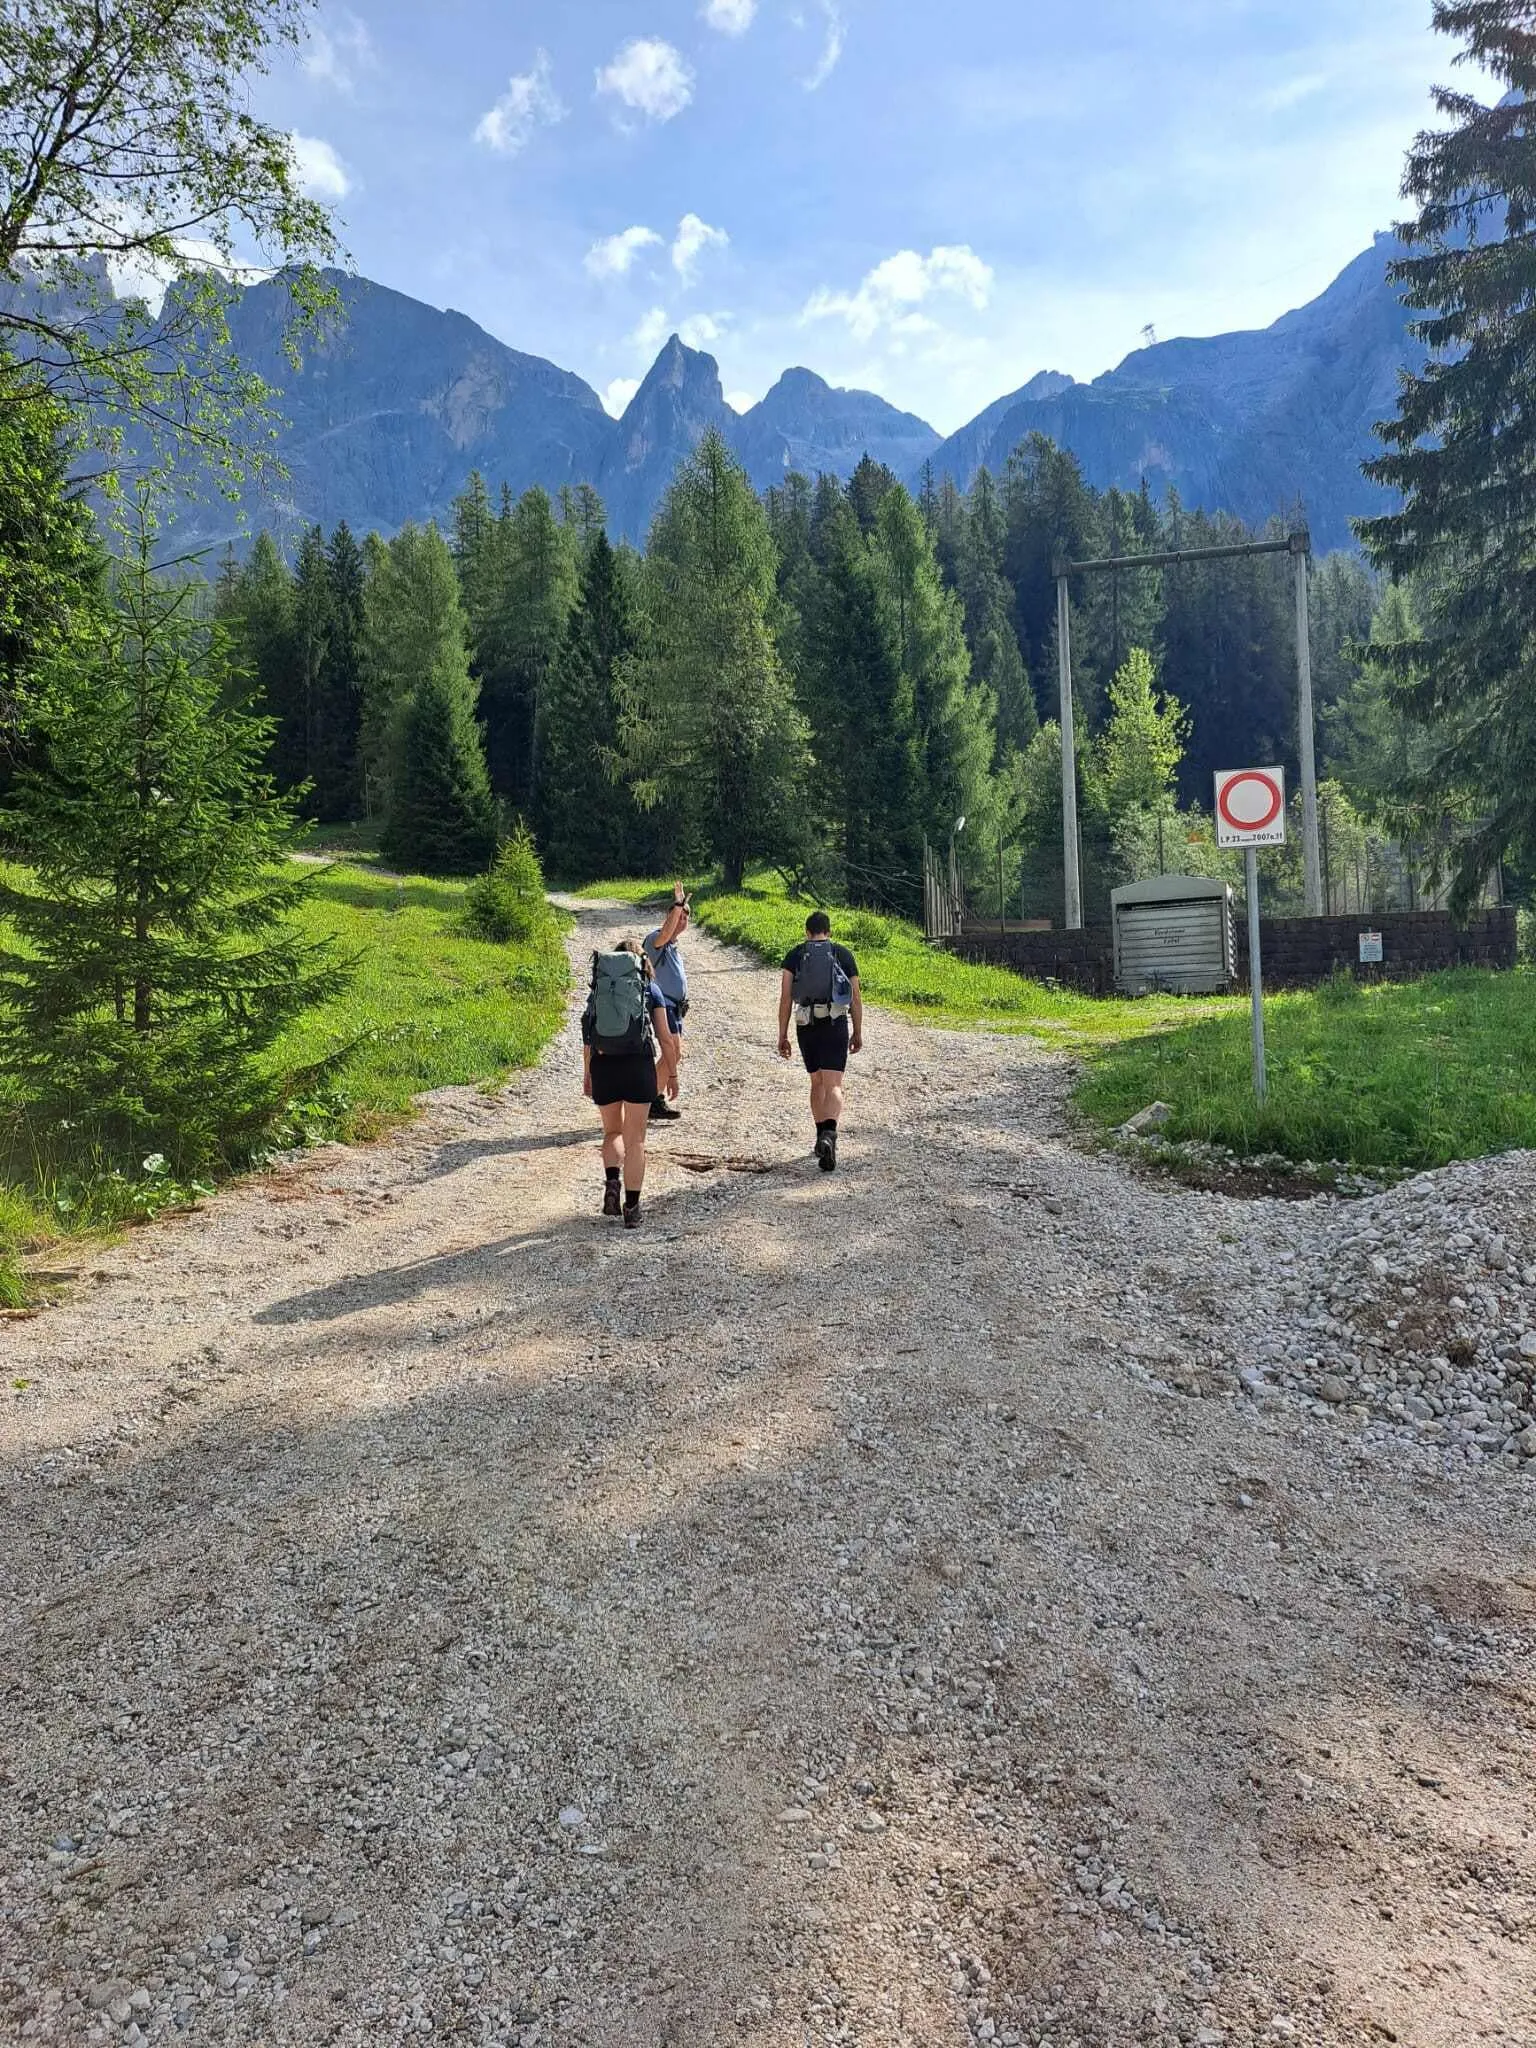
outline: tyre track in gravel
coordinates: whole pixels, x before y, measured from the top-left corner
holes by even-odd
[[[7,1330],[0,1615],[0,2041],[370,2043],[438,2036],[490,2044],[1007,2043],[1084,2047],[1536,2043],[1536,1851],[1531,1838],[1536,1565],[1527,1483],[1441,1479],[1286,1404],[1238,1395],[1222,1301],[1323,1227],[1327,1213],[1154,1187],[1068,1141],[1065,1064],[1022,1039],[930,1031],[874,1013],[835,1178],[812,1168],[802,1079],[773,1056],[773,976],[697,934],[684,1122],[657,1136],[643,1232],[607,1229],[572,1015],[541,1068],[493,1097],[443,1090],[412,1127],[372,1149],[327,1148],[94,1257],[70,1302]],[[575,960],[623,914],[583,905]]]

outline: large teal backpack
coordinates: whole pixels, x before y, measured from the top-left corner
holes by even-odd
[[[592,1049],[601,1054],[638,1053],[647,1049],[651,1040],[646,1005],[646,979],[642,958],[630,952],[621,951],[593,954],[591,994],[593,1024]]]

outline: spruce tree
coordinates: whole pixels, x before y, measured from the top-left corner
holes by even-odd
[[[453,674],[465,661],[466,625],[452,559],[438,528],[407,525],[387,543],[370,544],[365,553],[371,560],[364,597],[364,682],[361,729],[361,750],[370,815],[388,813],[391,779],[397,755],[400,722],[417,686],[434,672]]]
[[[718,431],[711,430],[680,470],[653,525],[645,568],[642,644],[622,677],[621,755],[641,806],[666,812],[682,838],[691,835],[721,864],[728,887],[740,886],[748,861],[795,851],[804,837],[805,730],[771,630],[770,617],[777,595],[774,550],[764,509]]]
[[[304,532],[296,557],[292,587],[292,670],[291,697],[275,743],[279,778],[285,787],[305,787],[305,809],[312,815],[320,815],[316,807],[314,785],[323,715],[322,700],[331,629],[331,593],[328,563],[322,530],[314,525]]]
[[[25,719],[25,698],[32,667],[65,637],[77,612],[90,601],[99,569],[89,513],[69,479],[71,424],[66,408],[0,350],[0,777],[4,774]]]
[[[945,844],[961,815],[995,832],[998,794],[992,779],[996,742],[996,705],[986,685],[973,678],[959,598],[943,586],[931,540],[914,503],[903,487],[895,485],[882,497],[872,551],[903,672],[909,681],[920,740],[924,808],[923,827],[938,843]]]
[[[263,767],[272,724],[220,699],[231,662],[221,626],[198,619],[198,583],[163,584],[151,570],[153,530],[141,513],[128,555],[88,624],[41,668],[38,712],[43,758],[19,778],[4,826],[26,862],[24,877],[0,885],[0,915],[18,942],[0,949],[0,1067],[42,1130],[70,1127],[72,1152],[97,1148],[112,1163],[135,1172],[146,1155],[160,1152],[182,1172],[244,1157],[273,1121],[291,1084],[269,1056],[278,1034],[304,1009],[331,996],[344,978],[327,946],[303,940],[290,922],[304,883],[284,858],[294,815]]]
[[[536,487],[525,493],[501,525],[500,585],[496,594],[495,642],[498,655],[492,678],[482,684],[481,709],[486,729],[486,749],[494,787],[520,809],[532,814],[537,803],[543,708],[551,672],[563,646],[567,624],[577,596],[578,530],[558,524],[548,494]]]
[[[457,664],[443,663],[418,684],[401,716],[397,734],[397,754],[390,782],[390,802],[380,843],[383,859],[398,869],[435,875],[468,875],[485,868],[496,848],[497,822],[479,733],[472,714],[473,685],[462,657]]]
[[[237,576],[226,621],[232,635],[236,666],[249,678],[258,711],[272,721],[271,763],[282,789],[290,789],[303,779],[300,745],[294,736],[302,731],[295,653],[293,580],[287,564],[270,533],[258,531],[250,555]]]
[[[601,529],[594,539],[581,580],[579,600],[568,624],[565,644],[549,675],[539,806],[540,837],[551,874],[578,882],[629,871],[638,863],[633,806],[628,792],[610,773],[618,742],[618,677],[637,646],[626,568]]]
[[[334,531],[326,551],[329,614],[312,769],[314,783],[313,806],[315,816],[330,823],[358,817],[362,801],[360,745],[364,674],[365,596],[364,554],[344,521]]]
[[[1452,858],[1457,908],[1474,902],[1491,867],[1509,851],[1523,864],[1536,857],[1536,604],[1530,570],[1536,555],[1536,455],[1530,400],[1531,337],[1536,321],[1536,9],[1533,0],[1435,0],[1434,26],[1464,43],[1458,58],[1494,77],[1504,94],[1491,106],[1474,94],[1440,89],[1434,99],[1449,126],[1419,135],[1408,157],[1403,189],[1420,210],[1398,233],[1408,250],[1388,272],[1419,316],[1414,331],[1429,353],[1423,368],[1403,374],[1396,416],[1378,428],[1387,451],[1366,465],[1366,474],[1401,495],[1401,509],[1360,523],[1357,530],[1376,567],[1397,582],[1414,578],[1418,635],[1373,646],[1368,659],[1393,679],[1402,705],[1430,729],[1430,758],[1411,775],[1404,795],[1421,813],[1468,817]]]
[[[924,800],[921,749],[910,679],[904,671],[898,638],[873,557],[850,506],[842,503],[822,534],[823,558],[806,623],[807,658],[801,697],[811,722],[817,766],[811,787],[826,810],[841,853],[849,899],[901,910],[914,909],[920,888]]]

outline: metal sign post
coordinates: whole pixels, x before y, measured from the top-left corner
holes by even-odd
[[[1256,848],[1250,844],[1245,852],[1252,1020],[1252,1060],[1254,1088],[1257,1100],[1262,1104],[1267,1100],[1267,1078],[1260,937],[1257,854]]]
[[[1261,1105],[1268,1097],[1263,996],[1257,854],[1259,846],[1285,844],[1286,833],[1284,769],[1278,767],[1219,772],[1215,779],[1217,845],[1243,849],[1245,857],[1252,1019],[1252,1061],[1255,1095]]]

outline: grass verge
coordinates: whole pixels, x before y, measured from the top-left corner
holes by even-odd
[[[558,916],[525,944],[497,944],[472,938],[461,928],[466,882],[390,877],[356,864],[342,863],[315,871],[299,919],[308,936],[332,938],[356,963],[352,982],[334,1001],[299,1020],[270,1055],[278,1068],[303,1068],[344,1046],[352,1050],[324,1095],[296,1103],[279,1140],[294,1143],[323,1137],[368,1138],[409,1113],[413,1096],[439,1086],[495,1082],[509,1071],[534,1064],[562,1019],[569,976]],[[0,1183],[0,1310],[23,1306],[20,1258],[61,1240],[150,1217],[205,1193],[201,1182],[182,1189],[151,1170],[140,1181],[102,1173],[97,1165],[53,1146],[46,1157],[18,1146]]]
[[[1272,1153],[1297,1162],[1342,1163],[1384,1171],[1417,1171],[1514,1148],[1536,1146],[1536,993],[1531,974],[1459,970],[1412,983],[1363,987],[1345,977],[1319,990],[1274,996],[1265,1003],[1270,1098],[1261,1110],[1252,1090],[1250,1032],[1246,1011],[1102,1047],[1091,1056],[1078,1090],[1078,1104],[1093,1122],[1110,1129],[1155,1099],[1169,1103],[1174,1113],[1162,1136],[1221,1145],[1246,1158]]]
[[[1156,996],[1136,1002],[1096,999],[1027,979],[1007,969],[970,963],[926,942],[917,926],[897,918],[829,905],[835,936],[855,951],[864,992],[869,1000],[935,1025],[984,1025],[994,1030],[1027,1032],[1073,1050],[1115,1039],[1152,1032],[1233,1006],[1232,999],[1195,1000]],[[720,940],[743,947],[774,967],[802,937],[809,903],[790,897],[778,877],[756,876],[735,894],[700,887],[692,899],[701,924]],[[627,879],[590,885],[580,895],[646,905],[668,893],[656,880]]]

